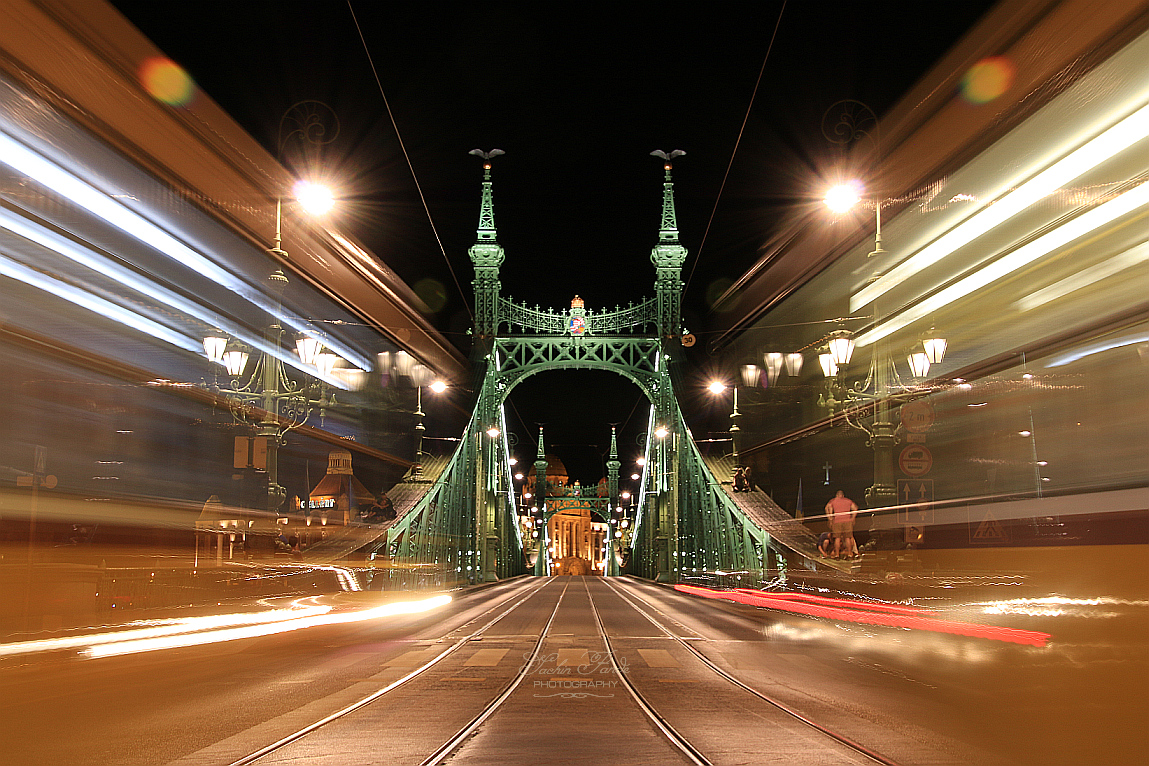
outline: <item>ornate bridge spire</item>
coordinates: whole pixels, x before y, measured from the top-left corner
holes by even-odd
[[[619,474],[621,463],[618,458],[617,444],[616,427],[612,425],[612,429],[609,458],[606,463],[607,470],[608,492],[612,509],[617,509],[619,496]]]
[[[678,336],[681,330],[680,321],[682,283],[680,275],[688,251],[679,243],[674,200],[671,160],[686,154],[681,150],[666,152],[657,149],[650,154],[664,160],[664,177],[662,214],[658,245],[652,251],[651,259],[656,268],[655,288],[658,305],[658,321],[659,333],[664,339]]]
[[[475,269],[473,285],[475,296],[475,334],[480,339],[486,340],[493,337],[498,323],[498,299],[501,286],[499,279],[499,269],[504,259],[504,251],[497,241],[493,205],[493,183],[491,179],[491,158],[505,153],[497,148],[487,151],[476,149],[468,153],[481,157],[484,161],[484,174],[479,221],[476,242],[468,251]]]
[[[545,455],[543,432],[543,428],[540,424],[539,430],[538,447],[535,464],[536,473],[535,490],[535,500],[537,507],[541,510],[545,501],[547,489],[547,473],[549,465]]]

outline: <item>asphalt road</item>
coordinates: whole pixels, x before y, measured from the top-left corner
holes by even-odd
[[[1098,622],[1042,649],[967,637],[815,618],[695,597],[634,579],[575,578],[519,579],[455,596],[454,602],[428,613],[309,628],[262,637],[97,659],[61,652],[0,661],[0,740],[5,764],[231,764],[377,692],[454,646],[454,651],[405,684],[260,758],[259,763],[358,764],[419,764],[507,689],[506,699],[442,762],[472,764],[689,763],[641,710],[623,682],[619,669],[665,722],[715,764],[875,762],[841,742],[846,739],[900,764],[1100,763],[1136,760],[1135,732],[1146,709],[1145,658],[1135,642],[1103,640],[1112,627]],[[773,705],[728,682],[685,645],[773,701]],[[839,737],[834,739],[779,708],[788,708]]]

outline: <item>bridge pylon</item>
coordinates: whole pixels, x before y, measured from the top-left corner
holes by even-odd
[[[661,226],[650,259],[655,268],[655,297],[626,307],[597,310],[575,295],[568,309],[542,309],[511,301],[500,294],[499,270],[505,258],[495,227],[491,159],[502,151],[472,151],[484,160],[479,223],[475,244],[468,251],[475,269],[475,354],[482,375],[475,410],[450,464],[424,498],[395,522],[388,534],[391,555],[410,567],[442,567],[446,577],[465,582],[486,582],[527,571],[517,501],[511,480],[504,410],[505,399],[520,382],[539,372],[562,369],[596,369],[616,373],[634,382],[650,402],[643,477],[626,572],[671,583],[733,572],[748,585],[766,578],[772,543],[769,533],[755,525],[724,492],[702,458],[686,424],[675,391],[675,375],[682,351],[681,270],[688,252],[678,239],[671,160],[685,152],[653,152],[664,160]],[[540,510],[539,553],[533,570],[538,575],[547,572],[546,462],[540,432],[536,500]],[[618,507],[618,447],[613,433],[608,473],[610,518]],[[615,526],[609,523],[608,574],[615,574]]]

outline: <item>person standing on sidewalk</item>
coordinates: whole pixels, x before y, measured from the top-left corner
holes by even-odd
[[[833,539],[833,551],[831,558],[837,559],[841,557],[846,558],[856,557],[859,553],[853,535],[854,522],[858,509],[855,503],[844,495],[843,490],[838,490],[835,496],[826,504],[825,509],[829,519],[831,535]],[[840,552],[845,546],[845,554]]]

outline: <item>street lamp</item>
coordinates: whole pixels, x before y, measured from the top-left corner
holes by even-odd
[[[741,414],[738,409],[738,385],[731,386],[733,393],[733,406],[730,421],[729,431],[731,435],[732,449],[732,455],[736,465],[739,463],[740,447],[740,428]],[[752,387],[756,385],[760,377],[761,371],[756,365],[748,364],[740,366],[740,374],[743,385],[747,387]],[[724,382],[715,380],[708,385],[708,390],[715,395],[720,395],[728,388]],[[657,430],[655,435],[662,439]]]
[[[851,331],[841,328],[832,332],[825,340],[825,350],[818,358],[828,382],[828,396],[823,396],[819,402],[833,413],[842,408],[845,419],[850,426],[865,432],[874,451],[874,484],[866,490],[867,503],[872,507],[893,505],[898,501],[893,471],[893,448],[896,442],[896,427],[891,416],[891,408],[921,396],[921,389],[902,382],[884,339],[873,344],[868,373],[862,381],[851,386],[845,384],[845,375],[853,355],[855,344]],[[858,205],[872,206],[875,212],[875,246],[868,258],[879,258],[884,255],[881,231],[881,211],[891,200],[877,199],[865,200],[859,183],[851,183],[833,188],[826,193],[824,201],[834,212],[843,213]],[[906,357],[913,379],[925,379],[931,364],[939,363],[944,356],[948,342],[932,329],[921,340],[921,351],[911,351]],[[876,300],[871,318],[875,327],[881,319]],[[861,414],[872,406],[873,416],[869,422],[862,420]]]
[[[225,395],[234,417],[242,421],[254,421],[255,435],[266,449],[266,462],[265,467],[268,475],[267,510],[276,514],[286,497],[286,490],[278,482],[277,449],[284,444],[287,432],[302,426],[317,408],[322,418],[327,408],[335,404],[335,397],[330,394],[325,379],[330,377],[338,356],[329,352],[314,353],[312,362],[315,366],[314,379],[296,382],[287,375],[284,363],[275,352],[280,350],[284,330],[275,318],[265,331],[265,347],[260,349],[248,378],[243,377],[251,355],[246,347],[228,339],[223,333],[213,333],[204,338],[205,352],[209,360],[224,366],[229,379],[226,385],[212,384],[212,390]],[[278,268],[269,278],[278,308],[288,278]]]
[[[269,275],[270,291],[274,297],[272,320],[266,329],[254,366],[247,378],[243,377],[251,356],[250,350],[216,329],[203,339],[205,354],[210,361],[224,366],[230,381],[224,386],[218,385],[218,375],[211,388],[226,397],[234,417],[241,421],[254,421],[256,437],[266,449],[266,469],[268,477],[267,510],[276,514],[286,497],[286,490],[278,482],[277,449],[284,444],[286,433],[303,425],[318,408],[321,418],[336,399],[329,394],[327,381],[346,378],[349,388],[355,388],[356,372],[365,375],[361,370],[340,368],[338,377],[336,366],[342,359],[324,348],[322,338],[306,334],[294,341],[302,365],[314,368],[313,376],[302,382],[293,381],[287,374],[283,358],[282,343],[285,332],[277,317],[282,313],[282,298],[289,279],[280,268]],[[281,118],[276,156],[281,159],[286,141],[296,136],[313,145],[329,143],[338,133],[338,120],[322,102],[304,101],[291,106]],[[307,210],[327,212],[335,201],[330,191],[314,183],[301,181],[295,185],[293,199]],[[284,196],[276,196],[275,232],[270,254],[282,262],[290,258],[282,246],[283,234],[282,227]],[[325,129],[325,125],[334,125],[334,131]]]
[[[411,379],[416,391],[417,400],[414,415],[417,421],[414,427],[415,435],[415,462],[412,475],[415,481],[421,480],[424,460],[424,453],[422,449],[423,435],[426,429],[422,421],[426,414],[422,411],[421,390],[434,375],[430,368],[423,365],[417,364],[410,368]],[[427,386],[432,392],[439,394],[444,393],[449,386],[441,379],[436,379]],[[384,352],[378,355],[380,364],[390,360],[390,352]],[[389,377],[389,372],[384,372],[384,381]]]

